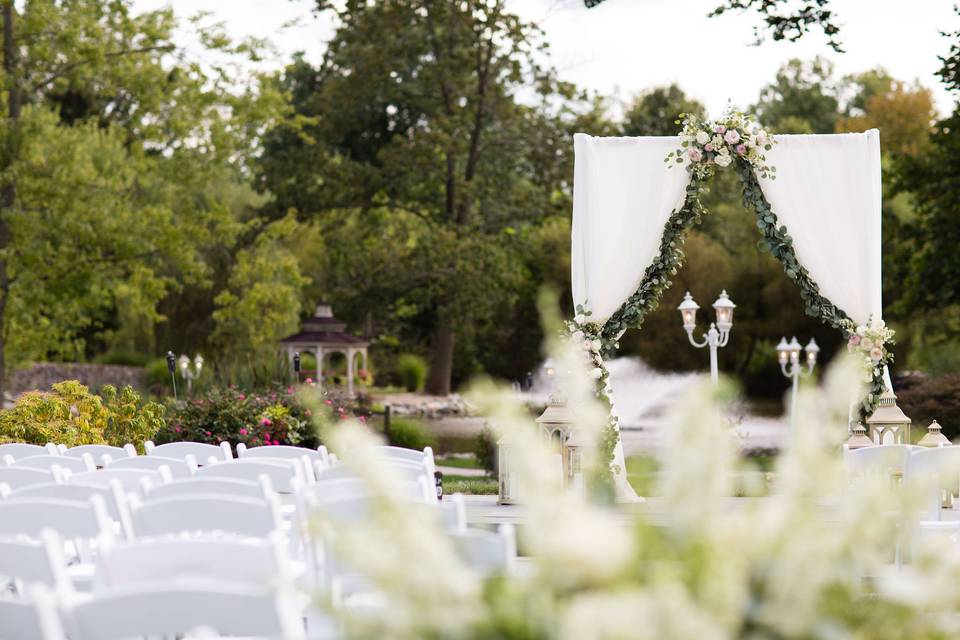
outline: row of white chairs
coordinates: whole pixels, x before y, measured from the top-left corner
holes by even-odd
[[[304,628],[311,637],[337,636],[336,626],[317,611],[283,616],[275,592],[263,587],[266,582],[276,585],[292,580],[302,589],[320,589],[345,599],[371,586],[335,556],[328,531],[311,526],[311,515],[322,511],[325,517],[358,522],[373,513],[375,499],[359,467],[351,463],[339,464],[331,454],[328,467],[318,456],[310,460],[313,473],[305,473],[303,450],[286,452],[286,458],[248,456],[196,466],[197,448],[184,447],[178,452],[193,473],[175,478],[166,464],[154,469],[113,468],[113,458],[101,470],[74,472],[54,465],[42,470],[16,464],[0,469],[0,523],[0,575],[12,580],[21,601],[0,604],[0,619],[21,624],[25,619],[64,629],[70,639],[182,634],[200,623],[226,634],[269,635],[282,627],[281,637],[296,637]],[[517,551],[511,528],[496,532],[467,529],[462,495],[438,503],[433,485],[432,453],[376,447],[378,462],[394,476],[390,486],[406,505],[439,522],[466,563],[481,573],[508,570]],[[25,539],[38,547],[47,528],[60,534],[60,553],[68,555],[67,580],[56,580],[49,571],[31,578],[23,565],[31,555],[10,550]],[[162,624],[145,614],[129,616],[129,623],[109,625],[109,614],[123,602],[125,611],[147,611],[137,607],[159,597],[153,616],[167,619]],[[250,603],[251,617],[224,621],[211,612],[231,599]],[[0,637],[39,637],[60,640],[56,632],[41,628],[13,633],[0,621]],[[275,562],[249,560],[251,547],[274,549]],[[190,602],[207,602],[205,617],[190,613]],[[30,600],[32,583],[40,583],[49,590]],[[35,474],[27,482],[3,483],[24,472]],[[289,488],[284,507],[275,487]],[[94,611],[106,616],[108,628],[102,628]],[[254,621],[269,621],[269,628],[252,626]],[[79,619],[89,620],[83,630],[76,630]],[[191,583],[204,575],[202,589]],[[100,607],[86,607],[91,597]]]

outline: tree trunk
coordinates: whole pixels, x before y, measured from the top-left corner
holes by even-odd
[[[428,378],[425,391],[430,394],[437,395],[448,395],[451,390],[451,384],[452,364],[455,339],[453,325],[449,320],[441,320],[434,334],[431,350],[430,365]]]
[[[20,115],[22,99],[17,74],[17,53],[14,35],[14,0],[7,0],[3,5],[3,64],[8,85],[8,113],[7,148],[4,155],[3,168],[6,179],[0,192],[0,407],[3,403],[4,396],[6,368],[5,363],[5,312],[8,300],[10,284],[6,255],[10,242],[10,231],[8,221],[8,212],[15,206],[17,197],[16,185],[10,170],[17,152],[16,147],[18,143],[16,127]]]

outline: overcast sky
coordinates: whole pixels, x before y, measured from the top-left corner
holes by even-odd
[[[761,87],[772,80],[778,67],[790,57],[809,59],[821,53],[835,63],[838,75],[884,66],[894,77],[907,80],[918,79],[933,91],[940,111],[947,114],[953,101],[932,76],[940,64],[936,56],[946,54],[949,40],[938,35],[940,31],[960,28],[951,0],[831,0],[842,27],[841,37],[847,53],[838,54],[830,50],[820,34],[811,34],[798,43],[766,43],[758,47],[751,46],[753,26],[759,21],[756,13],[732,13],[711,20],[705,16],[721,0],[611,0],[592,10],[585,9],[581,0],[508,0],[508,7],[543,26],[553,53],[552,57],[563,78],[604,94],[626,98],[648,87],[675,82],[707,105],[711,114],[718,114],[729,99],[742,107],[754,102]],[[312,15],[313,0],[135,0],[137,8],[148,9],[171,5],[179,15],[190,15],[200,10],[212,12],[236,36],[252,35],[272,40],[281,53],[272,64],[282,65],[292,52],[303,50],[311,60],[318,60],[333,30],[329,19]],[[283,26],[298,17],[300,21],[296,27]]]

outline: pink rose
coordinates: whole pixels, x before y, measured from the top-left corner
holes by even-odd
[[[308,377],[305,381],[306,384],[311,384],[313,381],[313,379]]]
[[[238,395],[239,400],[241,401],[245,400],[246,395],[242,393]]]
[[[883,350],[880,346],[875,346],[870,352],[870,356],[871,360],[875,363],[879,362],[883,357]]]
[[[704,150],[707,152],[711,152],[715,149],[714,148],[712,143],[708,143],[704,146]]]
[[[719,124],[714,127],[714,132],[718,134],[722,134],[726,131],[726,127],[721,124]]]
[[[260,424],[264,426],[270,426],[272,423],[270,419],[266,417],[265,417],[260,420]]]
[[[734,129],[726,131],[724,136],[724,140],[729,144],[733,145],[738,143],[740,141],[740,137],[739,133]]]
[[[855,334],[852,334],[848,340],[848,344],[852,346],[856,346],[860,344],[861,339],[859,335]]]
[[[275,446],[280,444],[281,443],[277,440],[273,440],[272,443]]]
[[[735,148],[736,152],[741,155],[744,155],[746,152],[746,146],[743,144],[738,144]]]
[[[244,435],[244,436],[248,434],[248,430],[245,428],[241,428],[239,431],[240,435]]]
[[[181,432],[181,428],[179,427],[175,427],[175,429],[174,429],[176,433],[180,433]]]
[[[700,162],[702,159],[702,154],[699,148],[691,147],[687,149],[687,154],[692,162]]]
[[[206,436],[210,437],[212,435],[211,431],[207,431],[205,432]]]

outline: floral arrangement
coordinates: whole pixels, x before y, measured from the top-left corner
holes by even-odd
[[[765,151],[769,151],[775,143],[774,138],[759,126],[750,116],[729,108],[717,121],[705,121],[692,114],[681,114],[680,149],[669,152],[664,162],[686,165],[688,171],[701,178],[709,176],[714,166],[726,167],[732,164],[735,158],[741,158],[762,178],[775,179],[776,169],[766,164]]]
[[[882,376],[883,367],[893,362],[893,355],[888,347],[893,345],[895,332],[886,326],[883,320],[871,317],[866,324],[854,326],[852,321],[846,322],[846,327],[849,334],[847,342],[848,351],[860,356],[869,377]]]

